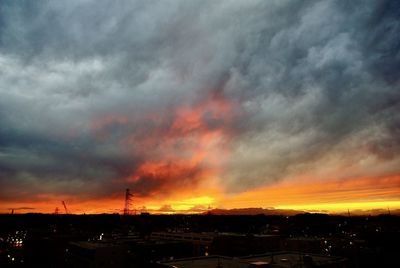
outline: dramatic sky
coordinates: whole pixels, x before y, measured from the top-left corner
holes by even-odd
[[[0,4],[0,212],[9,212],[11,208],[21,212],[52,212],[64,200],[73,213],[120,212],[124,205],[124,190],[129,187],[134,196],[132,208],[167,212],[204,210],[208,207],[229,209],[253,207],[334,211],[343,210],[400,209],[400,1],[371,0],[347,1],[246,0],[216,1],[191,0],[139,1],[12,1],[2,0]]]

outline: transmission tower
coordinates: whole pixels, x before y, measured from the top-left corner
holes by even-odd
[[[131,194],[129,189],[127,187],[125,195],[125,204],[123,214],[125,215],[129,215],[130,213],[130,207],[132,199],[132,196],[134,195]]]

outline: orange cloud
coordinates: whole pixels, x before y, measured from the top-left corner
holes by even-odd
[[[218,177],[222,167],[223,161],[229,153],[226,147],[225,142],[230,135],[228,126],[232,116],[233,105],[220,96],[212,96],[197,105],[184,105],[173,110],[169,120],[165,115],[157,115],[147,116],[147,124],[151,126],[145,136],[134,133],[126,140],[127,145],[131,147],[134,153],[139,153],[143,159],[136,168],[131,171],[131,175],[126,179],[127,183],[136,186],[149,186],[140,188],[147,191],[166,194],[179,190],[196,187],[200,184]],[[164,126],[162,121],[172,120],[169,125]],[[159,119],[165,117],[164,120]]]

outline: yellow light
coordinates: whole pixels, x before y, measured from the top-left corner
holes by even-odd
[[[192,198],[179,201],[172,202],[172,205],[174,209],[179,210],[189,210],[195,206],[207,206],[214,202],[214,198],[207,196],[202,196],[200,197]]]
[[[287,209],[302,210],[312,212],[331,212],[335,213],[346,212],[349,210],[362,210],[385,209],[389,208],[396,209],[400,208],[400,201],[372,201],[368,202],[359,202],[337,203],[326,203],[312,204],[290,205],[276,206],[277,209]]]

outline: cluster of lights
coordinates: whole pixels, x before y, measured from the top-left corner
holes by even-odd
[[[8,253],[7,258],[12,262],[13,262],[17,261],[15,257],[14,257],[9,254]],[[21,260],[19,261],[22,263],[25,261]]]
[[[93,241],[102,241],[104,236],[104,233],[101,233],[101,234],[97,236],[97,234],[95,237],[91,239],[89,237],[88,242]]]
[[[8,235],[7,240],[6,240],[11,246],[16,247],[22,247],[25,237],[26,239],[27,232],[25,231],[15,231],[15,233],[13,234]]]
[[[332,245],[329,245],[329,242],[326,240],[325,239],[323,243],[324,245],[324,249],[327,254],[330,255],[332,249]]]

